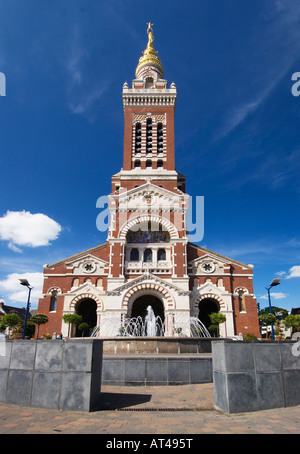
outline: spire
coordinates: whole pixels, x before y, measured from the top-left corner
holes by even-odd
[[[164,71],[160,60],[158,56],[157,57],[158,52],[154,50],[153,43],[154,39],[153,34],[153,30],[152,28],[153,24],[149,21],[147,30],[148,38],[148,43],[146,49],[142,52],[143,56],[139,60],[138,66],[137,66],[135,74],[137,79],[139,79],[141,75],[144,71],[145,67],[151,67],[157,71],[159,78],[164,79]]]

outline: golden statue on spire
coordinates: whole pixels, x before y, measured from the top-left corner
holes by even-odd
[[[148,27],[147,30],[148,38],[148,42],[146,50],[144,51],[143,52],[144,55],[151,54],[155,54],[155,56],[158,52],[155,51],[153,45],[154,38],[153,33],[153,29],[152,27],[154,24],[150,22],[147,23]]]
[[[142,66],[149,65],[149,66],[153,65],[157,67],[160,72],[161,77],[163,78],[163,74],[164,72],[159,57],[157,56],[158,52],[154,50],[153,44],[154,38],[153,33],[153,29],[152,27],[154,24],[148,21],[147,26],[148,41],[146,49],[142,52],[142,57],[140,57],[138,67],[137,65],[136,71],[136,75]]]
[[[153,34],[153,30],[152,27],[154,24],[150,22],[146,24],[148,25],[148,27],[147,31],[148,37],[148,44],[147,48],[150,44],[153,48],[153,44],[152,44],[154,40]]]

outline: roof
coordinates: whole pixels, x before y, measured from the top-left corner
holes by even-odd
[[[89,253],[95,252],[95,251],[106,247],[108,243],[104,243],[102,244],[74,255],[54,263],[46,265],[45,268],[51,268],[57,266],[66,262],[72,260],[79,258]],[[253,266],[248,264],[248,265],[220,254],[190,242],[187,244],[206,253],[212,254],[218,257],[231,263],[234,263],[241,266],[251,269],[253,269]],[[300,312],[300,307],[299,310]]]
[[[99,245],[90,249],[84,251],[74,255],[66,258],[57,262],[55,262],[51,264],[48,264],[44,267],[47,268],[51,268],[55,266],[57,266],[71,260],[82,257],[82,256],[88,254],[86,253],[91,253],[95,251],[103,248],[107,246],[107,242],[103,244]]]
[[[300,307],[298,308],[292,308],[291,310],[291,314],[294,315],[300,315]]]
[[[236,260],[232,259],[220,254],[210,250],[198,245],[189,242],[188,244],[193,247],[200,250],[210,254],[212,254],[218,257],[231,263],[234,263],[241,266],[251,269],[253,269],[253,265],[245,264]]]
[[[0,309],[0,314],[1,312],[4,316],[5,315],[13,313],[17,314],[21,319],[25,319],[26,309],[24,308],[19,308],[14,306],[10,306],[3,304],[1,304]],[[29,317],[31,316],[29,313]]]

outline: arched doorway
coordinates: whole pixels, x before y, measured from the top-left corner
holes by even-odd
[[[145,294],[138,297],[133,303],[131,313],[131,320],[138,319],[135,323],[138,327],[135,335],[150,336],[164,336],[164,306],[162,302],[159,298],[154,295]],[[153,311],[147,310],[150,305]]]
[[[201,300],[199,304],[199,312],[198,317],[200,320],[205,326],[208,329],[211,324],[212,324],[209,316],[212,312],[213,313],[219,312],[220,308],[219,303],[215,300],[212,298],[206,298],[202,300]]]
[[[97,303],[91,298],[87,298],[79,301],[76,307],[76,313],[81,316],[82,316],[83,322],[83,323],[87,323],[89,327],[85,332],[84,330],[84,336],[89,336],[94,327],[97,325],[97,316],[96,312],[97,308]],[[82,331],[79,330],[77,325],[76,330],[76,337],[82,336]]]
[[[153,295],[143,295],[139,297],[133,302],[131,313],[131,318],[140,316],[144,319],[147,314],[147,306],[151,306],[156,317],[159,316],[162,320],[163,323],[164,321],[164,307],[162,301],[157,297]]]

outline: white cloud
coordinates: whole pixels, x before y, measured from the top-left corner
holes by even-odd
[[[286,276],[286,279],[294,278],[296,277],[300,277],[300,266],[294,266],[289,270],[289,274],[290,275]]]
[[[230,110],[225,124],[217,136],[218,139],[226,136],[232,132],[239,125],[264,102],[282,79],[285,75],[289,68],[288,63],[281,72],[277,73],[276,77],[270,78],[266,77],[263,88],[261,89],[259,93],[254,96],[254,100],[249,101],[241,104],[239,106],[233,107]]]
[[[261,101],[253,101],[255,102],[250,102],[235,108],[230,112],[229,119],[228,119],[219,136],[219,137],[223,137],[226,136],[233,130],[241,123],[242,123],[247,116],[252,112],[254,112],[259,105]]]
[[[284,271],[278,271],[280,272],[276,272],[275,275],[280,276],[282,276],[286,274],[286,272]]]
[[[30,284],[33,288],[31,294],[31,307],[37,307],[38,300],[41,296],[42,292],[43,278],[43,273],[34,272],[36,273],[14,273],[7,275],[6,279],[0,280],[0,289],[1,293],[4,297],[5,303],[8,305],[12,305],[16,304],[16,307],[26,307],[28,296],[28,289],[20,284],[19,279],[27,279]]]
[[[22,252],[18,246],[36,247],[43,246],[48,246],[51,240],[57,239],[62,228],[58,223],[46,215],[41,213],[33,214],[27,211],[8,211],[4,216],[0,218],[0,239],[9,242],[9,247],[16,252]]]
[[[279,299],[285,299],[288,295],[284,293],[280,292],[275,292],[277,293],[270,293],[271,298],[276,299],[276,300]],[[268,300],[268,295],[266,294],[264,295],[259,297],[259,299],[266,300]]]

